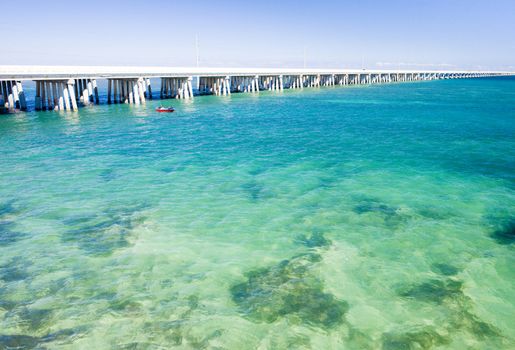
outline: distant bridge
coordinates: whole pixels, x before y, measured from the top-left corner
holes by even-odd
[[[161,80],[159,98],[190,99],[194,97],[194,90],[192,85],[193,77],[198,78],[198,89],[195,89],[196,95],[229,95],[233,93],[256,93],[263,90],[277,91],[340,85],[338,86],[447,79],[470,78],[515,75],[515,72],[487,71],[389,70],[321,69],[239,68],[192,68],[170,67],[114,67],[72,66],[0,66],[0,107],[8,111],[27,110],[27,97],[22,85],[22,81],[33,80],[36,85],[34,104],[36,110],[66,110],[75,111],[80,107],[99,102],[97,79],[107,79],[107,103],[143,104],[148,99],[154,98],[150,78],[157,78]]]

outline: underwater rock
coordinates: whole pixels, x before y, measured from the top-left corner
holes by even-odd
[[[16,202],[14,200],[10,200],[2,203],[0,203],[0,219],[5,216],[17,213],[18,211],[13,204]]]
[[[363,202],[353,207],[353,211],[359,214],[363,214],[372,212],[377,213],[383,214],[386,216],[392,216],[396,215],[397,211],[397,207],[391,207],[385,204],[379,202],[371,201],[366,201],[368,202]]]
[[[324,177],[319,177],[319,187],[322,188],[333,188],[340,180],[340,178],[336,176],[322,176]]]
[[[182,328],[186,320],[178,320],[176,321],[172,321],[148,322],[144,324],[143,328],[146,333],[152,333],[157,332],[165,335],[166,342],[170,345],[178,346],[182,344],[183,340],[183,330]]]
[[[191,314],[196,310],[198,309],[200,305],[200,301],[198,296],[194,295],[190,295],[186,300],[187,304],[187,310],[183,312],[180,316],[180,318],[184,320],[189,319]]]
[[[267,168],[263,167],[257,167],[257,166],[248,170],[248,174],[254,176],[259,175],[267,171]]]
[[[168,174],[176,172],[184,171],[185,167],[185,166],[176,164],[178,165],[165,166],[160,169],[163,172]]]
[[[97,221],[93,220],[88,223],[83,225],[79,228],[68,231],[62,239],[66,242],[72,241],[77,243],[80,248],[93,255],[106,255],[110,254],[117,249],[127,247],[129,244],[127,238],[131,224],[117,218],[104,218]]]
[[[216,330],[212,332],[213,333],[207,335],[206,337],[200,338],[189,336],[186,337],[187,342],[195,349],[205,349],[209,348],[210,342],[212,340],[221,336],[223,332],[221,331],[223,330]]]
[[[79,327],[64,329],[60,330],[49,334],[41,338],[41,342],[50,342],[54,341],[65,342],[71,342],[77,338],[79,338],[84,335],[87,331],[87,326],[77,326]]]
[[[103,181],[108,182],[113,180],[118,177],[118,176],[114,169],[110,168],[108,169],[106,169],[100,172],[99,176]]]
[[[143,350],[152,349],[152,343],[132,342],[130,343],[124,344],[118,345],[120,344],[112,344],[119,348],[125,350]]]
[[[5,221],[1,222],[0,220],[0,247],[3,246],[7,246],[16,242],[22,239],[26,236],[24,233],[13,230],[14,226],[14,222],[10,221]]]
[[[10,311],[16,308],[19,304],[20,303],[16,302],[4,300],[2,296],[0,296],[0,309],[2,309],[6,311]]]
[[[149,322],[144,325],[144,329],[149,332],[159,332],[160,334],[164,334],[167,346],[179,346],[185,344],[189,345],[188,348],[199,349],[215,349],[210,345],[211,340],[220,337],[223,333],[223,329],[218,329],[205,336],[194,335],[190,334],[191,326],[188,326],[188,315],[182,315],[186,318],[181,318],[180,320],[164,322]],[[189,315],[189,312],[185,313]]]
[[[255,181],[251,181],[241,185],[241,187],[247,194],[251,200],[255,201],[261,198],[262,192],[264,188],[265,187],[261,184]]]
[[[393,227],[397,226],[409,219],[409,215],[402,208],[398,207],[393,207],[380,202],[376,200],[366,198],[368,199],[363,200],[352,209],[356,214],[363,215],[371,213],[381,216],[386,225]]]
[[[452,307],[453,311],[450,318],[450,327],[453,329],[464,329],[470,332],[473,336],[479,340],[484,340],[488,338],[501,338],[502,334],[500,330],[494,326],[486,322],[482,321],[475,315],[469,311],[471,306],[467,297],[461,303]]]
[[[462,329],[466,330],[479,340],[502,338],[502,332],[494,326],[481,320],[475,315],[471,311],[474,307],[472,299],[465,295],[463,291],[463,282],[451,278],[447,278],[443,280],[434,279],[406,288],[400,290],[398,295],[408,298],[435,304],[444,304],[446,309],[450,310],[448,319],[439,321],[439,324],[450,334]],[[406,347],[406,349],[411,349],[414,347]]]
[[[114,300],[113,302],[109,303],[109,309],[113,311],[118,312],[136,313],[140,311],[141,309],[141,304],[138,302],[130,300]]]
[[[174,283],[172,279],[163,279],[165,280],[160,280],[159,283],[162,289],[163,288],[170,288]]]
[[[188,298],[188,305],[191,310],[194,310],[198,308],[199,304],[199,300],[198,296],[194,295],[190,295]]]
[[[20,322],[26,330],[34,331],[40,329],[44,324],[48,322],[52,315],[54,311],[47,309],[36,309],[24,307],[15,314],[20,318]]]
[[[456,267],[452,265],[444,263],[436,263],[431,265],[431,269],[432,271],[441,275],[448,276],[453,276],[459,273],[460,270]]]
[[[27,272],[26,268],[32,264],[30,261],[22,257],[18,256],[10,259],[6,264],[0,265],[0,280],[7,282],[15,282],[24,280],[30,277]]]
[[[202,272],[198,273],[194,273],[184,274],[183,277],[184,281],[190,283],[194,281],[198,281],[203,280],[206,278],[206,274],[205,272]]]
[[[515,243],[515,218],[511,218],[499,228],[492,233],[491,236],[496,242],[503,245],[507,245]]]
[[[338,300],[331,294],[324,292],[322,282],[310,273],[309,269],[313,262],[318,262],[322,258],[317,254],[302,254],[289,260],[285,260],[272,267],[255,270],[246,274],[247,281],[233,286],[230,291],[234,302],[238,305],[241,312],[247,317],[255,321],[271,323],[282,317],[290,315],[297,317],[304,323],[325,328],[330,328],[343,323],[345,314],[349,308],[347,302]]]
[[[430,207],[426,207],[418,210],[417,211],[418,214],[426,218],[436,220],[441,220],[448,219],[454,216],[455,216],[455,214],[451,212],[450,213],[448,207],[446,210],[438,208]]]
[[[209,341],[214,338],[218,337],[222,334],[222,330],[218,330],[203,338],[192,337],[188,332],[190,328],[189,323],[193,312],[198,309],[201,304],[198,296],[194,295],[189,295],[188,297],[182,300],[181,308],[182,312],[179,314],[177,319],[172,321],[168,321],[146,322],[143,326],[144,331],[150,333],[155,333],[164,334],[168,345],[178,346],[187,343],[191,345],[196,349],[203,349],[209,347]],[[185,306],[185,311],[182,307]]]
[[[22,239],[26,236],[24,233],[16,231],[14,228],[15,227],[15,223],[12,216],[19,213],[21,211],[16,207],[14,205],[15,201],[11,200],[6,202],[0,203],[0,246],[7,246],[18,241]]]
[[[42,342],[41,338],[25,335],[0,335],[0,350],[10,350],[14,349],[19,350],[34,349]]]
[[[382,334],[382,350],[424,350],[433,348],[435,346],[445,345],[450,343],[450,338],[440,335],[433,327],[423,327],[419,329],[415,329],[404,332],[390,332]]]
[[[62,341],[66,339],[73,339],[73,337],[81,333],[83,330],[81,327],[76,329],[66,329],[52,333],[42,337],[37,337],[26,335],[13,334],[11,335],[4,335],[0,334],[0,350],[13,350],[44,349],[41,344],[57,340]]]
[[[174,167],[170,167],[172,166],[168,167],[164,167],[160,169],[163,172],[169,174],[173,172],[174,172]]]
[[[451,279],[442,280],[438,279],[434,279],[406,288],[400,290],[398,294],[403,297],[414,299],[425,302],[430,302],[440,304],[447,300],[463,297],[463,290],[462,292],[463,282]]]
[[[492,325],[483,321],[479,320],[477,316],[470,314],[467,318],[467,323],[466,327],[477,339],[483,340],[487,338],[498,337],[503,337],[499,329]]]
[[[351,349],[367,350],[371,350],[376,348],[373,343],[372,339],[364,333],[353,327],[349,325],[349,331],[347,339],[348,348]]]
[[[92,255],[109,255],[118,249],[128,247],[130,244],[128,239],[132,231],[139,223],[143,221],[144,217],[137,215],[140,207],[133,209],[128,208],[116,210],[111,209],[106,211],[104,216],[97,215],[74,217],[63,220],[64,224],[77,227],[67,231],[61,239],[66,242],[74,242],[83,250]]]
[[[180,330],[175,330],[171,332],[167,338],[168,339],[169,339],[171,345],[175,345],[177,346],[182,344],[183,340],[183,336]]]
[[[115,300],[117,297],[117,293],[113,291],[100,291],[96,293],[94,293],[94,298],[98,300],[102,300],[111,301]]]
[[[5,282],[14,282],[24,280],[29,277],[28,273],[25,270],[21,269],[17,266],[11,266],[7,265],[5,266],[0,266],[0,280],[4,281]]]
[[[272,349],[293,349],[297,350],[308,349],[313,349],[310,337],[306,335],[302,334],[294,333],[293,335],[289,335],[289,333],[286,337],[282,336],[287,334],[281,334],[281,336],[273,336],[268,339],[268,343],[266,347],[262,346],[256,347],[259,349],[263,348]]]
[[[331,240],[325,238],[323,232],[316,230],[309,235],[309,236],[305,235],[301,235],[297,237],[296,241],[310,248],[323,247],[328,246],[332,244]]]

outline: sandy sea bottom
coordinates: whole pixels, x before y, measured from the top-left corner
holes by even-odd
[[[506,349],[515,348],[515,190],[515,79],[500,78],[412,83],[356,88],[327,88],[284,93],[197,98],[192,102],[172,101],[178,111],[171,116],[152,112],[161,101],[149,101],[145,106],[103,105],[82,109],[77,113],[32,112],[0,117],[0,348],[97,349],[362,349]]]

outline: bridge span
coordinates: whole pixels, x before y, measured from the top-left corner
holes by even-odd
[[[97,80],[102,79],[107,80],[107,103],[144,104],[147,99],[162,98],[190,99],[198,95],[229,95],[233,93],[257,93],[264,90],[279,91],[291,89],[317,88],[322,86],[378,84],[446,79],[479,78],[483,77],[515,75],[515,72],[491,71],[447,71],[425,70],[379,70],[335,69],[249,68],[201,68],[171,67],[119,67],[87,66],[0,66],[0,111],[27,110],[27,97],[22,83],[26,81],[35,81],[34,109],[39,110],[75,111],[80,107],[100,103]],[[160,80],[159,94],[152,92],[151,80]]]

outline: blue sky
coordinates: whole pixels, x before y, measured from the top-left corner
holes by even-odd
[[[333,0],[293,1],[288,0],[230,1],[142,1],[106,1],[93,0],[79,1],[2,1],[0,27],[4,39],[0,49],[0,64],[135,65],[178,66],[195,66],[195,35],[199,38],[200,66],[273,66],[302,67],[305,49],[307,67],[357,68],[363,65],[368,68],[454,68],[515,69],[515,0],[384,0],[337,1]]]

